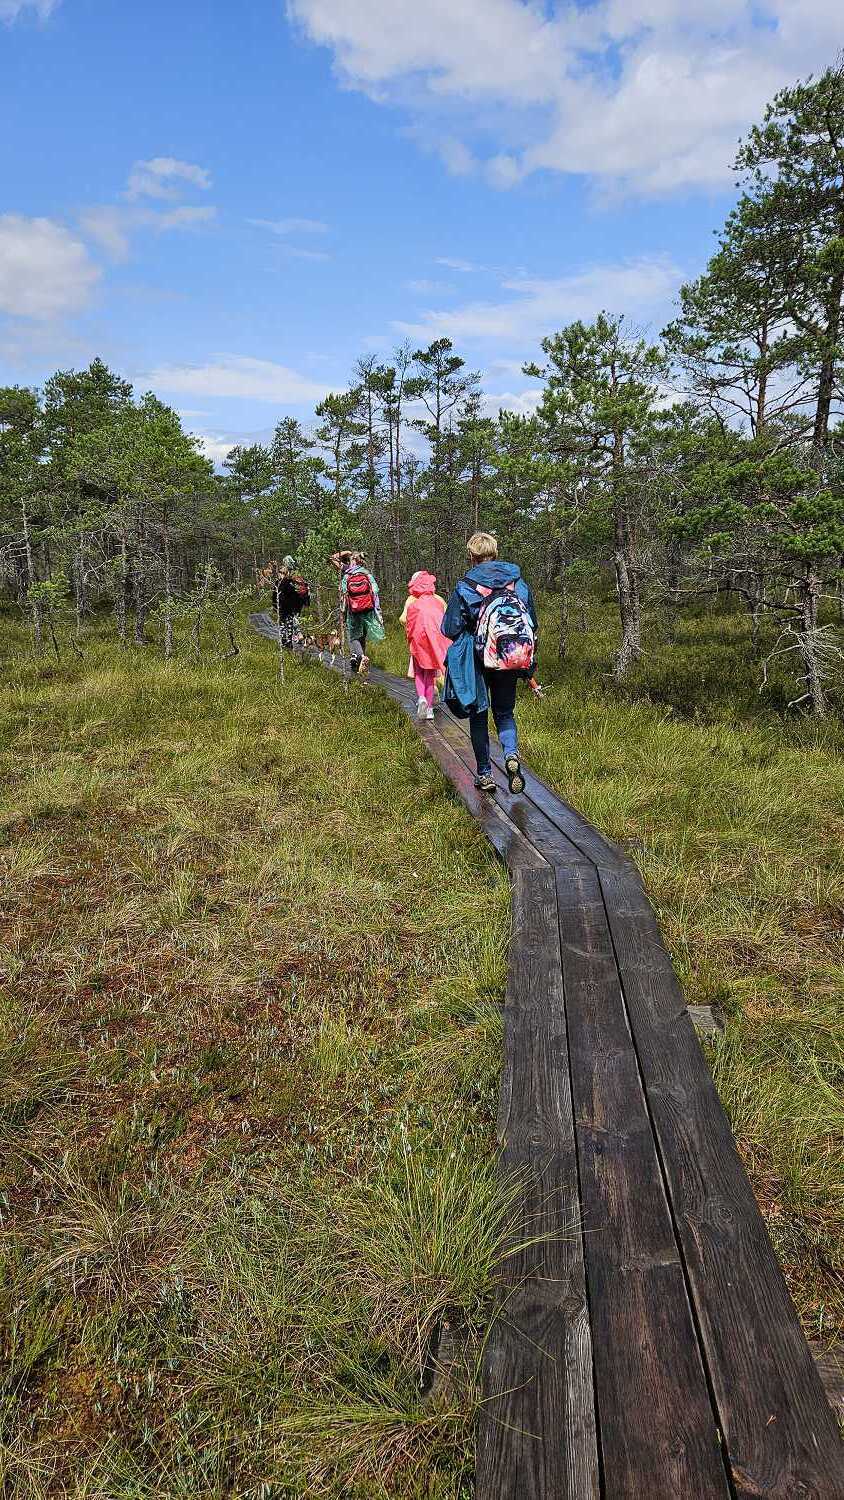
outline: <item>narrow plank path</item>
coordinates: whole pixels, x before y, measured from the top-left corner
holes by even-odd
[[[837,1424],[784,1282],[642,882],[624,854],[530,772],[523,797],[510,797],[498,754],[495,797],[476,792],[467,726],[439,706],[433,722],[417,722],[411,682],[373,669],[369,678],[407,712],[439,766],[511,871],[513,911],[499,1122],[503,1170],[519,1172],[522,1185],[517,1251],[506,1263],[498,1310],[485,1351],[483,1403],[477,1442],[476,1496],[487,1500],[844,1500],[844,1457]],[[254,616],[255,629],[275,640],[271,617]]]

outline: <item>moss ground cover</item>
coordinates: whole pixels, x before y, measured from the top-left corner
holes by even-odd
[[[292,661],[280,686],[271,644],[251,638],[236,662],[174,661],[116,647],[95,631],[81,660],[33,663],[8,622],[2,700],[0,1115],[2,1138],[0,1489],[10,1496],[290,1496],[457,1497],[469,1493],[477,1353],[509,1215],[508,1194],[497,1185],[493,1128],[509,903],[505,876],[411,731],[379,696]],[[442,1320],[465,1328],[465,1355],[447,1382],[425,1391]]]

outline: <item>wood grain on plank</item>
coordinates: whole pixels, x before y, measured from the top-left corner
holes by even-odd
[[[602,867],[621,870],[631,868],[629,861],[620,849],[604,836],[529,769],[523,766],[526,784],[525,796],[532,802],[571,840],[585,859]],[[504,758],[501,748],[491,741],[491,757],[495,767],[503,770]],[[449,714],[456,726],[468,737],[468,722]],[[443,708],[443,715],[450,712]]]
[[[510,795],[505,773],[497,766],[493,770],[497,785],[494,801],[505,813],[514,826],[538,849],[549,863],[575,864],[589,862],[562,830],[526,797]],[[474,775],[476,767],[470,740],[461,730],[453,716],[443,713],[435,721],[443,736]]]
[[[417,722],[417,728],[429,751],[452,785],[460,799],[478,822],[489,840],[506,865],[511,869],[521,866],[541,866],[545,864],[543,856],[489,799],[475,787],[473,775],[438,732],[433,724]]]
[[[605,1491],[614,1500],[639,1500],[643,1497],[695,1496],[695,1500],[725,1500],[729,1492],[716,1423],[687,1294],[682,1266],[627,1019],[597,871],[557,869],[561,946],[599,1424]]]
[[[665,1178],[737,1496],[783,1500],[839,1500],[844,1493],[844,1456],[835,1421],[701,1049],[647,898],[640,886],[602,875],[610,926],[622,964],[621,976],[632,1033],[663,1163]]]
[[[503,1262],[500,1305],[485,1350],[484,1389],[477,1444],[476,1497],[485,1500],[598,1500],[599,1484],[590,1330],[586,1298],[577,1173],[553,873],[548,869],[514,871],[513,926],[505,1015],[505,1041],[499,1122],[503,1173],[518,1182],[517,1218],[511,1229],[516,1251]]]

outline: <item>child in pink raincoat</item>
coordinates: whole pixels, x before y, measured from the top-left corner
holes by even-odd
[[[436,577],[422,569],[414,573],[408,584],[409,596],[401,616],[410,650],[417,701],[417,717],[421,719],[434,719],[433,703],[436,678],[442,674],[449,643],[440,630],[446,602],[436,593]]]

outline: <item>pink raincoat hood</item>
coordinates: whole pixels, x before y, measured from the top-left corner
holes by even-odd
[[[434,594],[436,587],[436,576],[423,570],[419,570],[413,574],[409,581],[408,586],[409,593],[415,597]]]

